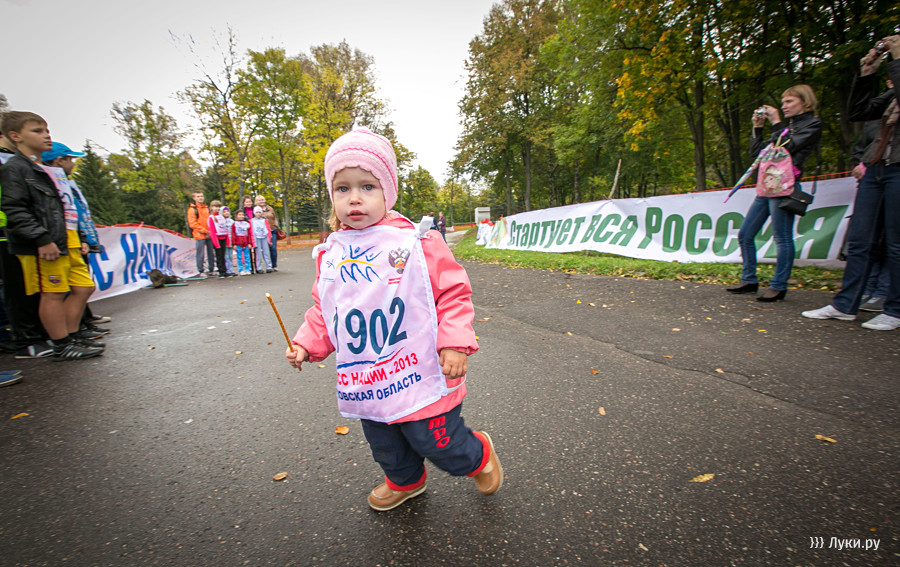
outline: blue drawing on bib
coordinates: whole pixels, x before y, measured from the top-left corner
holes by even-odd
[[[360,247],[355,248],[351,245],[343,249],[343,258],[337,266],[340,270],[342,281],[347,282],[349,279],[355,282],[359,282],[359,278],[371,283],[374,279],[381,279],[375,270],[376,265],[374,261],[377,257],[381,255],[381,251],[374,253],[370,252],[376,247],[372,246],[364,250]]]

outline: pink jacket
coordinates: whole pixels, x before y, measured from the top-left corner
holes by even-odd
[[[228,232],[221,234],[217,232],[216,218],[222,215],[209,215],[207,222],[209,231],[209,235],[215,248],[220,248],[220,239],[225,239],[226,241],[225,247],[231,247],[231,234]]]
[[[449,348],[471,355],[478,350],[473,327],[474,309],[471,299],[471,286],[464,268],[458,263],[438,232],[430,230],[422,240],[423,251],[435,300],[438,323],[437,350]],[[318,280],[320,273],[321,253],[317,260],[317,271],[312,293],[315,304],[306,312],[304,322],[293,338],[293,342],[303,347],[309,354],[310,362],[324,361],[334,350],[327,333],[318,294]],[[422,420],[447,412],[461,403],[466,394],[466,387],[464,383],[459,388],[435,402],[392,423]],[[392,214],[390,218],[384,219],[378,223],[402,228],[413,226],[407,219]],[[457,386],[464,378],[446,381],[449,389]]]

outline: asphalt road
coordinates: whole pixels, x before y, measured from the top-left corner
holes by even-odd
[[[568,565],[714,566],[899,565],[897,367],[900,363],[900,333],[867,331],[856,323],[803,320],[798,312],[826,304],[827,293],[790,291],[785,302],[769,306],[725,293],[723,286],[553,273],[466,263],[473,286],[480,351],[469,360],[469,394],[462,410],[469,426],[490,431],[507,475],[501,491],[483,498],[468,478],[455,478],[430,468],[428,493],[389,513],[370,511],[365,494],[382,479],[357,422],[339,417],[333,395],[333,360],[295,372],[282,361],[286,342],[264,294],[270,292],[292,334],[309,304],[314,268],[308,249],[279,252],[279,273],[144,290],[94,303],[95,312],[113,317],[106,355],[83,362],[22,361],[3,355],[4,368],[22,367],[27,375],[20,384],[0,389],[0,566],[109,565],[543,566]],[[334,434],[338,425],[350,426],[349,435]],[[715,475],[706,482],[690,482],[700,475]]]

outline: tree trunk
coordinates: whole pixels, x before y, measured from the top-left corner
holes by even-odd
[[[523,145],[523,160],[525,171],[525,182],[524,205],[524,209],[526,212],[531,210],[531,141],[526,140]]]

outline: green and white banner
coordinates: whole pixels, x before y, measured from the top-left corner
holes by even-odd
[[[618,199],[579,204],[517,214],[497,221],[487,241],[487,248],[557,252],[592,250],[630,257],[665,261],[741,263],[741,256],[737,236],[739,228],[756,194],[753,186],[741,189],[725,204],[726,190],[636,199]],[[806,215],[795,220],[795,241],[797,265],[841,266],[838,256],[846,231],[857,184],[853,177],[818,181],[815,198]],[[757,237],[759,261],[774,263],[775,249],[769,221]],[[812,183],[805,182],[802,189],[809,191]]]

